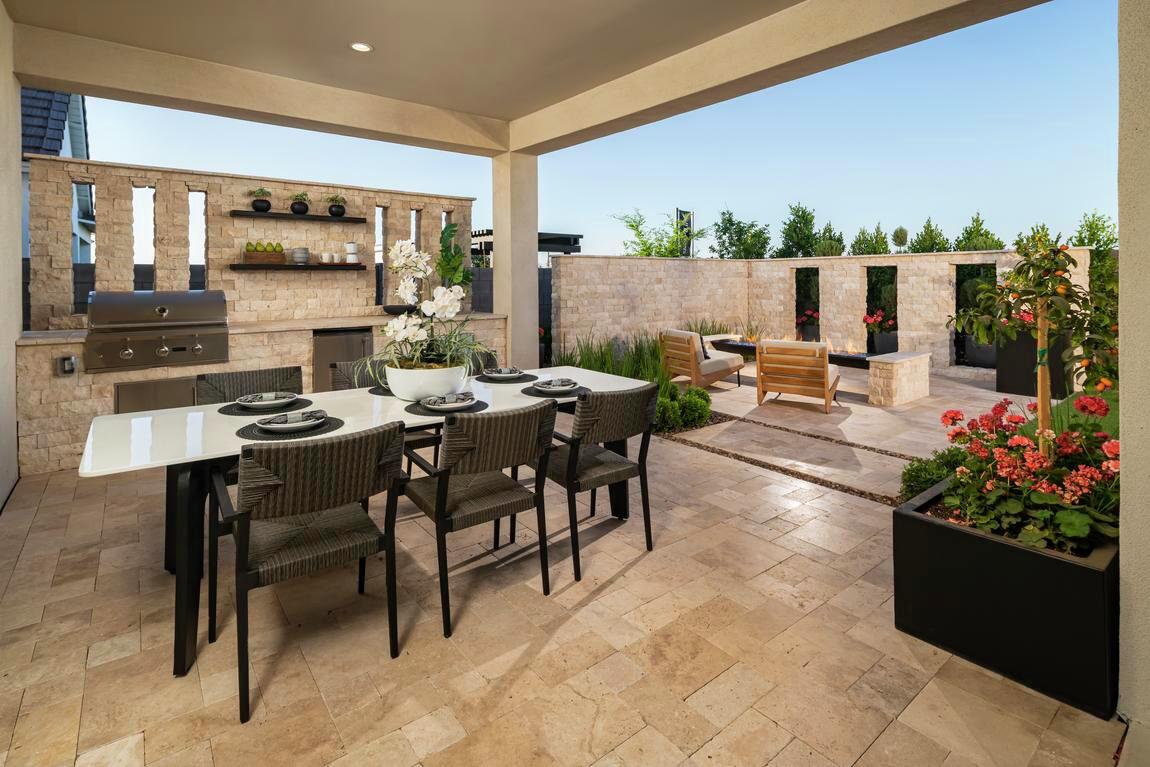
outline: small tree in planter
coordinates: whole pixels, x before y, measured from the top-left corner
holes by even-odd
[[[1015,244],[1020,261],[1000,282],[986,285],[980,290],[975,306],[956,314],[949,323],[961,332],[972,334],[981,343],[991,343],[1003,338],[1014,340],[1022,330],[1032,334],[1037,343],[1036,388],[1039,452],[1048,458],[1052,453],[1051,416],[1050,342],[1052,333],[1068,336],[1070,340],[1062,361],[1073,378],[1101,392],[1113,387],[1113,379],[1103,373],[1117,366],[1117,325],[1096,321],[1094,304],[1089,292],[1071,281],[1070,274],[1078,265],[1059,236],[1052,238],[1044,224],[1033,228],[1028,235],[1020,235]]]

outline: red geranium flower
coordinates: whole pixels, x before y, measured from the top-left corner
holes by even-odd
[[[956,409],[948,409],[941,415],[941,423],[945,426],[949,427],[957,424],[963,420],[965,416],[962,412]]]
[[[1115,459],[1119,458],[1120,452],[1120,440],[1108,440],[1101,445],[1101,449],[1106,456],[1111,459]]]
[[[1109,406],[1104,398],[1096,396],[1082,396],[1075,400],[1074,405],[1075,409],[1084,414],[1102,418],[1106,416],[1109,412]]]

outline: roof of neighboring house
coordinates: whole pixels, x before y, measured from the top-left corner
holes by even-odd
[[[22,149],[24,153],[59,155],[63,147],[66,132],[70,133],[73,156],[86,159],[88,155],[86,118],[83,97],[62,92],[29,88],[21,88],[22,132]]]

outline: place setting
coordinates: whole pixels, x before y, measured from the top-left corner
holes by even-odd
[[[293,412],[302,410],[312,405],[312,401],[290,392],[267,392],[240,396],[234,401],[219,408],[217,412],[223,415],[234,416],[250,416],[256,413],[276,414]]]
[[[521,393],[531,396],[549,398],[565,398],[576,397],[584,393],[589,393],[590,389],[581,385],[573,379],[563,377],[544,380],[537,380],[533,384],[522,389]]]
[[[344,420],[330,416],[322,409],[283,413],[265,417],[241,427],[236,433],[239,438],[264,441],[273,440],[283,440],[314,437],[333,432],[344,425]]]
[[[473,413],[480,412],[488,408],[488,403],[475,397],[474,393],[469,391],[426,397],[405,407],[405,412],[415,415],[430,416],[442,416],[447,414],[464,412]]]
[[[538,380],[538,376],[528,373],[517,367],[492,367],[483,369],[482,374],[476,376],[475,380],[482,383],[493,384],[507,384],[530,383]]]

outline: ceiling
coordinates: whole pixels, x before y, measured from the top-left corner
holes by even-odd
[[[333,3],[298,0],[206,0],[180,3],[149,0],[2,0],[16,22],[323,84],[507,120],[518,118],[802,1],[798,0],[490,0],[343,0]],[[369,42],[375,50],[365,55],[348,48],[353,41]]]

